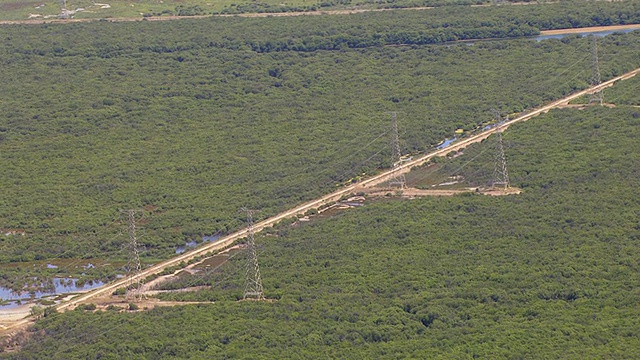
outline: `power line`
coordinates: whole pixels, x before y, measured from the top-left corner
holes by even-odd
[[[593,35],[592,58],[592,76],[590,81],[592,86],[596,86],[601,84],[601,78],[599,62],[597,36]],[[593,93],[592,93],[588,104],[595,103],[599,103],[599,105],[603,105],[604,100],[602,91],[601,89]]]
[[[252,215],[254,211],[245,208],[241,209],[247,213],[247,231],[248,235],[247,240],[247,247],[246,251],[247,255],[247,263],[244,294],[242,298],[247,299],[251,298],[258,300],[263,300],[265,299],[256,252],[254,234]]]
[[[136,231],[137,229],[135,219],[136,210],[126,210],[122,212],[127,213],[128,218],[129,250],[129,258],[127,268],[128,285],[126,289],[132,288],[131,291],[127,290],[127,298],[132,298],[134,301],[142,298],[140,277],[138,275],[141,270],[141,265],[139,255],[138,243],[136,235]]]
[[[391,112],[392,120],[391,141],[392,155],[391,159],[392,167],[394,170],[399,168],[401,164],[401,154],[398,131],[397,120],[397,116],[396,112]],[[406,188],[406,179],[404,173],[396,173],[393,178],[389,183],[389,185],[397,185],[401,189]]]
[[[509,188],[509,178],[507,168],[506,159],[504,151],[503,141],[502,136],[502,131],[496,131],[496,149],[494,167],[493,179],[492,183],[492,187],[496,187],[496,185],[504,186],[504,190],[505,189]],[[502,117],[496,109],[491,109],[498,124],[502,123]]]

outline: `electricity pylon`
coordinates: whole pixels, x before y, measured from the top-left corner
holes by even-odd
[[[397,116],[396,112],[392,112],[392,127],[391,138],[392,156],[391,161],[393,169],[399,168],[401,164],[401,154],[398,131],[397,120]],[[396,173],[393,178],[389,183],[389,185],[397,185],[401,189],[406,188],[406,179],[404,173]]]
[[[69,13],[67,9],[67,1],[65,0],[61,0],[59,1],[61,9],[60,12],[61,13],[57,16],[60,18],[66,19],[69,18]]]
[[[601,84],[601,77],[599,63],[598,49],[597,40],[597,36],[593,35],[592,58],[592,77],[590,82],[592,86],[596,86]],[[599,90],[593,93],[592,93],[588,104],[594,103],[598,103],[603,106],[604,99],[602,90]]]
[[[493,179],[492,184],[492,188],[495,188],[497,185],[502,186],[506,189],[509,188],[509,178],[507,168],[506,160],[503,143],[502,135],[502,131],[497,131],[495,135],[496,135],[496,151],[495,155]],[[498,111],[492,108],[492,111],[498,124],[502,121],[502,117]]]
[[[131,297],[135,300],[141,300],[142,297],[141,292],[141,284],[139,276],[138,276],[141,271],[141,264],[140,262],[138,244],[136,234],[135,210],[125,210],[124,213],[128,214],[129,255],[127,270],[127,276],[129,280],[127,283],[127,297]],[[132,291],[128,291],[130,287]]]
[[[246,273],[244,294],[243,298],[246,299],[250,298],[258,300],[265,300],[263,288],[257,257],[254,235],[252,215],[253,211],[243,208],[247,215],[247,250],[246,248],[247,256],[247,264]]]

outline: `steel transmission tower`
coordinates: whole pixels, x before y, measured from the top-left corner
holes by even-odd
[[[61,9],[60,12],[61,13],[57,16],[60,18],[64,18],[65,19],[69,18],[69,13],[67,9],[67,1],[65,0],[61,0],[59,1]]]
[[[502,135],[502,131],[497,131],[495,135],[496,135],[496,149],[494,165],[494,171],[493,176],[492,187],[501,186],[505,189],[509,188],[509,178],[507,168],[506,160],[503,143]],[[497,123],[499,123],[503,120],[500,114],[497,110],[493,109],[492,108]]]
[[[507,168],[502,136],[502,132],[497,132],[496,135],[497,140],[496,149],[496,154],[493,180],[492,187],[496,187],[497,185],[504,186],[504,190],[505,189],[509,188],[509,178]]]
[[[393,169],[399,168],[401,164],[401,153],[399,139],[397,121],[397,116],[396,112],[392,112],[392,129],[391,136],[392,156],[391,160]],[[394,178],[388,183],[391,185],[397,185],[402,189],[406,188],[406,179],[404,174],[395,174]]]
[[[243,209],[247,215],[247,230],[248,234],[247,241],[247,262],[245,286],[243,299],[248,299],[265,300],[263,288],[257,257],[255,243],[253,226],[252,211],[247,209]]]
[[[134,300],[141,300],[141,284],[140,279],[138,276],[141,270],[141,265],[139,255],[139,251],[136,233],[135,210],[125,210],[124,213],[128,214],[129,255],[127,270],[127,276],[129,279],[127,290],[131,287],[131,294]],[[130,292],[127,291],[128,297],[130,296]]]
[[[591,85],[596,86],[601,84],[601,77],[599,65],[598,46],[597,37],[593,34],[592,61],[592,70],[593,72],[591,80]],[[599,90],[593,93],[592,93],[588,104],[594,103],[598,103],[603,106],[604,99],[602,90]]]

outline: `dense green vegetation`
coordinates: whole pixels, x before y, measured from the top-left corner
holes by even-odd
[[[640,76],[636,76],[632,78],[622,82],[618,85],[612,88],[604,90],[604,96],[605,102],[610,103],[621,105],[623,104],[628,105],[636,106],[636,107],[640,106],[640,99],[637,94],[640,93]]]
[[[372,13],[340,17],[305,17],[274,19],[216,18],[170,22],[108,23],[0,27],[0,187],[0,285],[20,288],[25,281],[36,286],[45,276],[85,274],[85,279],[112,277],[125,260],[122,209],[142,208],[140,239],[145,264],[169,256],[179,244],[244,226],[240,206],[262,210],[257,216],[263,218],[350,181],[356,175],[389,165],[389,111],[399,111],[404,152],[426,152],[456,129],[473,130],[490,120],[492,107],[505,114],[521,111],[587,86],[591,71],[590,40],[576,37],[538,42],[523,39],[434,45],[455,40],[528,35],[543,29],[640,22],[638,3],[570,2],[544,6],[446,7],[437,10]],[[190,293],[163,294],[164,299],[217,301],[216,305],[153,310],[147,313],[92,313],[92,305],[64,314],[37,308],[44,319],[32,329],[32,340],[14,358],[250,357],[260,352],[265,358],[497,357],[548,358],[638,356],[637,293],[640,195],[638,188],[640,115],[637,78],[605,91],[605,98],[619,107],[556,111],[511,129],[504,135],[512,182],[524,190],[523,195],[495,198],[473,195],[402,202],[389,199],[295,228],[284,224],[258,238],[266,291],[273,303],[235,302],[241,295],[243,256],[236,256],[217,270],[187,276],[163,288],[208,285],[212,288]],[[640,66],[640,33],[608,36],[599,43],[603,80]],[[491,138],[454,159],[439,159],[438,172],[462,175],[475,184],[486,182],[492,169]],[[241,3],[227,11],[264,11],[259,2],[243,9]],[[188,3],[178,5],[183,15],[204,12]],[[76,265],[105,258],[93,270]],[[372,6],[406,6],[402,1]]]
[[[138,314],[73,312],[49,315],[35,325],[31,341],[19,353],[8,357],[25,359],[126,358],[408,358],[637,358],[640,354],[638,291],[640,226],[637,215],[640,210],[640,148],[636,145],[640,130],[640,110],[625,105],[612,109],[598,107],[558,110],[512,127],[504,134],[513,183],[525,191],[519,196],[499,197],[475,195],[398,201],[380,201],[296,228],[281,228],[277,237],[259,236],[261,266],[267,295],[280,299],[272,303],[225,301],[225,294],[238,294],[243,271],[201,294],[219,294],[215,305],[158,309]],[[235,256],[228,265],[242,269],[242,256]],[[470,149],[469,154],[490,144],[489,140]]]
[[[358,173],[388,165],[385,132],[390,124],[387,111],[400,110],[405,151],[425,151],[458,128],[472,129],[490,116],[488,109],[495,107],[506,113],[519,111],[588,85],[589,41],[575,37],[538,43],[527,40],[477,43],[473,45],[384,47],[307,52],[287,51],[266,54],[253,51],[252,43],[279,37],[278,32],[264,31],[267,26],[287,26],[292,34],[312,29],[299,20],[271,19],[267,23],[243,18],[155,23],[103,23],[1,27],[0,73],[4,82],[0,98],[0,182],[4,190],[0,195],[0,222],[2,229],[23,229],[27,236],[5,236],[0,243],[2,263],[64,257],[121,257],[125,236],[116,236],[125,226],[120,209],[145,207],[144,258],[164,257],[173,252],[173,247],[206,234],[225,232],[243,225],[239,206],[261,209],[260,218],[327,191]],[[638,67],[638,34],[608,36],[602,43],[604,79]]]

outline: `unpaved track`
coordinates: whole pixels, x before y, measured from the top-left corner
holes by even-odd
[[[524,121],[585,95],[613,86],[616,82],[630,78],[640,73],[640,68],[593,87],[583,90],[526,113],[506,122],[501,125],[453,143],[446,148],[432,152],[402,165],[395,169],[386,171],[363,181],[339,190],[286,211],[271,218],[262,221],[254,225],[254,231],[258,232],[279,222],[284,219],[293,217],[319,207],[325,204],[339,200],[342,196],[354,193],[359,189],[372,187],[387,181],[398,174],[409,172],[412,167],[422,165],[433,157],[445,155],[452,151],[459,150],[484,139],[494,133],[503,131],[512,124]],[[181,262],[187,262],[193,258],[207,254],[211,252],[221,250],[247,235],[247,230],[243,229],[219,239],[218,241],[210,243],[183,254],[162,262],[142,271],[131,279],[122,279],[115,282],[93,290],[56,306],[57,310],[61,311],[87,301],[95,297],[109,295],[118,288],[126,286],[129,282],[139,279],[143,280],[147,277],[161,272],[166,268],[177,265]],[[25,325],[29,324],[32,320],[28,318],[5,327],[4,333],[13,332]]]
[[[543,36],[548,35],[555,35],[572,34],[588,32],[618,31],[629,30],[640,29],[640,24],[632,24],[628,25],[618,25],[604,26],[581,28],[561,29],[553,30],[549,30],[541,31],[539,34]]]

